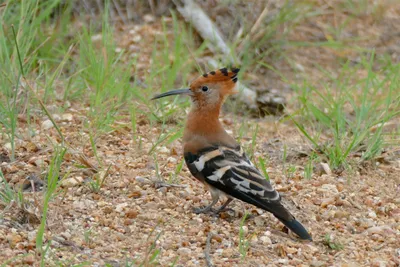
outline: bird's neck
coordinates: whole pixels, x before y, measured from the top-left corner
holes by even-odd
[[[193,106],[188,116],[186,124],[185,133],[195,134],[207,136],[208,135],[214,135],[220,132],[225,132],[219,120],[220,111],[221,107],[221,104],[219,104],[209,107],[203,107]]]
[[[224,145],[230,147],[235,147],[238,145],[235,140],[225,131],[222,125],[219,120],[219,116],[222,103],[221,104],[207,109],[194,106],[190,112],[187,120],[184,134],[183,138],[184,144],[184,153],[189,152],[195,154],[200,150],[209,146],[220,145]]]

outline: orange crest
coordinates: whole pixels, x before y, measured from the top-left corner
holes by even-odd
[[[206,73],[199,77],[191,83],[191,88],[195,88],[204,84],[223,83],[231,84],[231,86],[235,86],[234,85],[237,81],[237,75],[240,70],[239,68],[231,68],[233,69],[229,70],[226,68],[221,68],[221,69],[214,71],[213,71]]]

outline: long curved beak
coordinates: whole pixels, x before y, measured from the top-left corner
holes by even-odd
[[[160,94],[156,95],[155,96],[150,99],[153,100],[168,96],[175,95],[185,94],[186,95],[192,95],[192,91],[188,88],[187,89],[183,89],[173,90]]]

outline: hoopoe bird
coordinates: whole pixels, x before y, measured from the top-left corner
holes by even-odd
[[[191,97],[192,103],[191,111],[188,115],[183,137],[184,147],[184,157],[186,164],[192,175],[204,184],[211,193],[212,202],[204,208],[195,209],[196,214],[210,212],[218,213],[224,210],[234,198],[241,200],[271,213],[287,227],[302,239],[312,240],[310,235],[300,222],[282,205],[280,195],[265,178],[249,159],[244,152],[242,148],[224,129],[219,120],[220,110],[227,97],[238,92],[236,84],[238,79],[237,75],[240,69],[236,68],[229,69],[224,68],[201,75],[191,83],[189,88],[169,91],[155,96],[151,100],[174,95],[187,95]],[[228,198],[225,203],[216,210],[212,209],[222,194]]]

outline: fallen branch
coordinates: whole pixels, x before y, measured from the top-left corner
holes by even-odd
[[[154,185],[156,189],[158,189],[162,187],[168,187],[166,188],[171,187],[181,188],[185,188],[188,186],[184,185],[173,184],[162,182],[164,181],[155,181]]]

